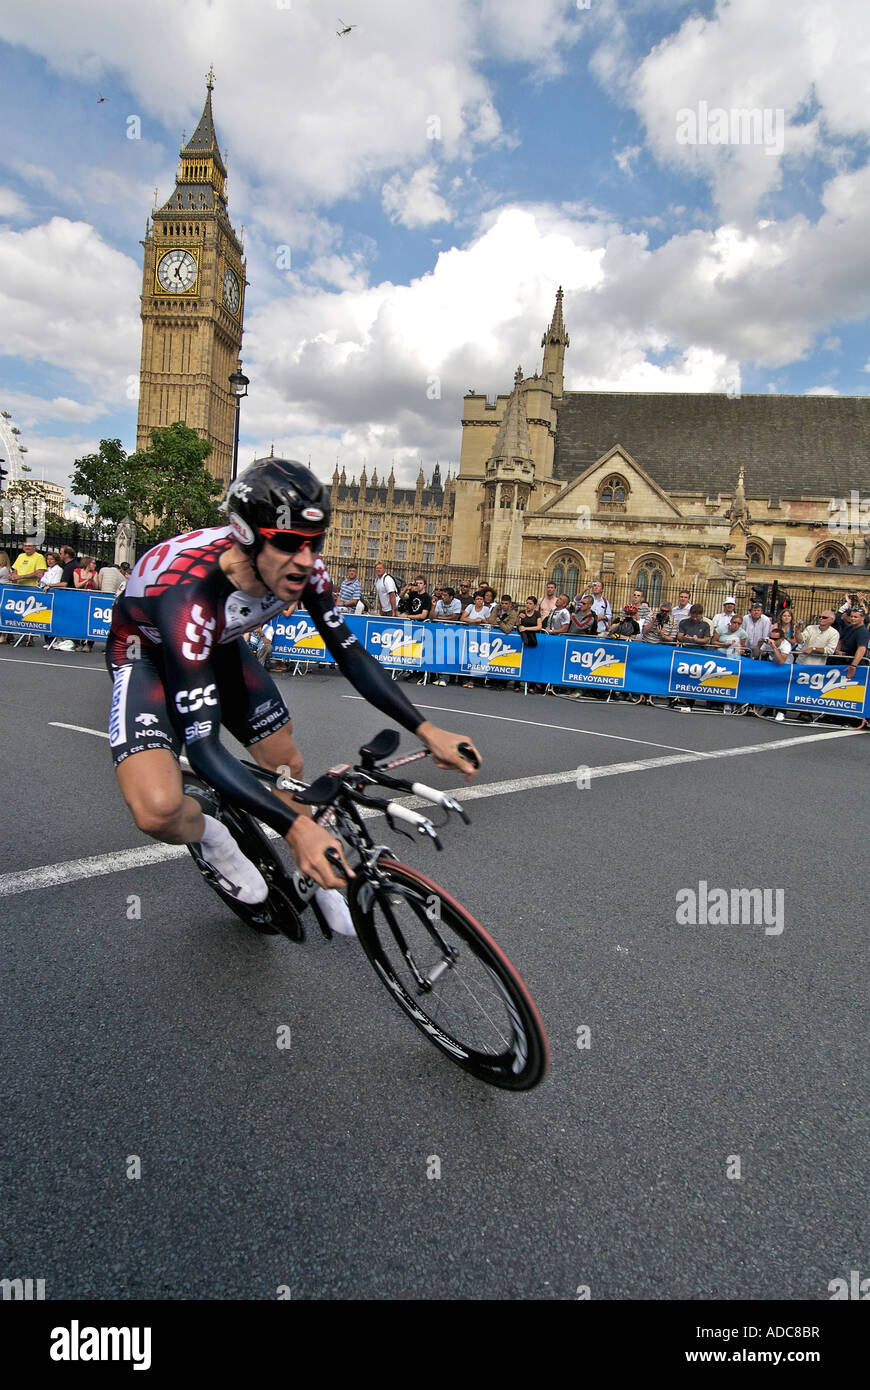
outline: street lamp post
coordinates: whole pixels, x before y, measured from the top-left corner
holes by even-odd
[[[241,362],[238,369],[230,375],[229,380],[232,393],[235,399],[235,418],[231,481],[235,481],[237,473],[240,412],[240,402],[247,394],[247,388],[250,380],[241,372]]]

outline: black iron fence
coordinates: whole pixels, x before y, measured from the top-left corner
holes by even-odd
[[[77,557],[92,556],[100,565],[113,562],[115,550],[115,529],[113,524],[110,530],[47,517],[45,525],[44,538],[40,538],[39,549],[43,555],[48,551],[57,553],[63,545],[71,545]],[[0,549],[5,550],[13,560],[22,549],[27,533],[23,530],[0,530]]]

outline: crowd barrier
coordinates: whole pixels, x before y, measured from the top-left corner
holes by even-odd
[[[716,650],[701,650],[608,639],[576,639],[539,634],[537,647],[524,647],[518,635],[462,625],[373,618],[364,615],[347,617],[348,626],[380,664],[389,670],[505,680],[728,703],[766,706],[803,712],[861,718],[870,717],[867,701],[868,667],[860,667],[846,679],[843,667],[773,663],[722,655]],[[58,590],[47,593],[0,585],[0,632],[66,636],[75,640],[104,640],[108,634],[113,600],[109,595]],[[286,660],[327,663],[332,660],[310,616],[301,608],[289,617],[281,615],[274,621],[273,656]]]
[[[109,633],[114,596],[96,591],[82,591],[59,589],[44,591],[34,587],[7,586],[0,586],[0,632],[7,634],[40,635],[46,637],[64,637],[79,641],[88,640],[105,640]]]

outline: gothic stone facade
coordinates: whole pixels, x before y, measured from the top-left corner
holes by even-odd
[[[541,373],[526,379],[518,369],[512,392],[491,402],[474,391],[465,395],[451,560],[481,572],[544,578],[552,575],[572,594],[597,577],[643,588],[653,599],[684,586],[694,591],[716,580],[726,587],[778,581],[781,591],[802,586],[830,587],[833,595],[870,586],[865,540],[870,524],[870,468],[870,397],[857,397],[591,392],[563,391],[563,355],[570,341],[563,325],[561,290],[545,338]]]
[[[442,485],[439,465],[435,464],[431,482],[427,486],[421,466],[414,489],[397,487],[392,471],[388,479],[379,482],[376,470],[369,481],[364,468],[358,485],[355,478],[348,484],[344,470],[334,472],[331,489],[332,521],[328,537],[327,561],[338,580],[351,562],[357,564],[365,581],[373,585],[374,563],[379,558],[397,578],[407,581],[418,572],[423,573],[429,583],[437,582],[449,561],[455,490],[455,481],[449,474]]]

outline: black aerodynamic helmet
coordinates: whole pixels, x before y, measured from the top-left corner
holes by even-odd
[[[281,549],[294,552],[308,541],[314,553],[322,550],[331,510],[328,491],[312,471],[297,461],[268,457],[252,462],[231,484],[221,507],[227,515],[233,537],[245,552],[255,559],[266,540]]]

